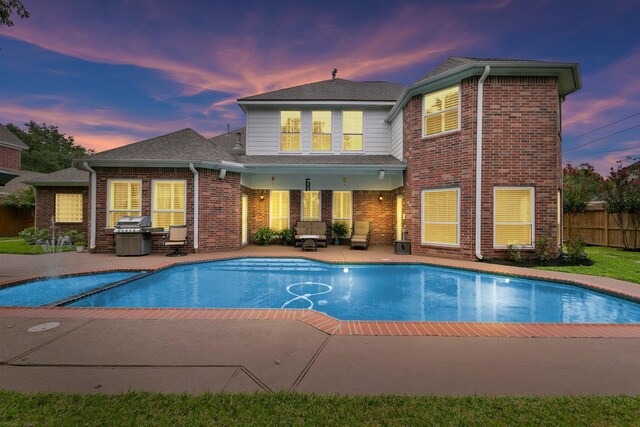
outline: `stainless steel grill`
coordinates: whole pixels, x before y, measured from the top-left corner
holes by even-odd
[[[137,256],[146,255],[151,252],[151,233],[153,229],[151,227],[151,220],[149,216],[124,216],[119,219],[114,227],[114,237],[117,256]]]

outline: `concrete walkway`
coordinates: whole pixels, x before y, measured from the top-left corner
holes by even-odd
[[[449,395],[471,395],[640,394],[640,338],[521,338],[331,335],[299,320],[112,319],[56,317],[56,310],[51,308],[51,318],[21,316],[0,318],[0,388],[27,392],[44,390],[109,393],[137,390],[200,393],[206,391],[244,392],[290,390],[319,393],[366,394],[391,393]],[[125,268],[156,268],[171,259],[158,255],[136,258],[119,258],[114,256],[68,253],[61,256],[60,263],[65,273]],[[327,248],[311,255],[318,259],[352,261],[414,261],[494,270],[500,266],[392,254],[390,248],[373,248],[368,251],[350,251],[346,248]],[[11,281],[42,275],[46,269],[41,257],[0,255],[0,281]],[[299,249],[250,247],[232,253],[198,254],[177,260],[181,262],[232,256],[271,255],[301,256]],[[621,292],[638,293],[636,285],[606,279],[559,275],[565,279],[588,280],[595,286],[608,286]],[[38,326],[50,322],[59,322],[59,326],[46,330]]]

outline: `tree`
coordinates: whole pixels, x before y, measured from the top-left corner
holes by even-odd
[[[35,208],[35,192],[33,187],[30,187],[24,190],[19,190],[9,194],[4,197],[0,200],[0,206],[11,207],[19,209],[28,209],[30,210]]]
[[[22,153],[22,169],[44,173],[49,173],[66,168],[71,166],[74,158],[84,157],[88,155],[94,154],[94,150],[75,144],[73,136],[67,136],[59,131],[56,126],[49,126],[45,123],[39,124],[32,121],[25,123],[26,129],[22,129],[10,123],[5,126],[30,147]]]
[[[28,19],[30,15],[20,0],[0,0],[0,27],[4,25],[5,26],[10,27],[14,26],[14,22],[11,19],[11,15],[14,13],[22,19]]]
[[[611,167],[609,177],[605,183],[603,197],[605,210],[612,215],[622,234],[623,245],[625,249],[638,249],[638,231],[640,228],[640,167],[637,163],[628,167],[622,167],[622,162],[618,162],[617,170]],[[631,243],[628,235],[629,230],[633,232],[633,241]]]
[[[575,220],[578,213],[585,212],[590,201],[601,191],[603,179],[595,170],[593,166],[588,163],[584,163],[574,168],[569,162],[563,170],[563,212],[568,215],[568,228],[570,237],[575,237]]]

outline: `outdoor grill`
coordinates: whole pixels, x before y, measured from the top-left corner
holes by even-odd
[[[151,223],[151,218],[148,216],[124,216],[118,220],[113,230],[117,256],[137,256],[146,255],[151,252],[151,234],[152,230]]]

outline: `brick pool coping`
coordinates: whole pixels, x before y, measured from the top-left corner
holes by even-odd
[[[300,321],[330,335],[401,336],[479,337],[596,338],[640,338],[640,324],[568,324],[546,323],[448,322],[363,321],[342,321],[313,310],[287,309],[219,309],[95,308],[57,307],[0,307],[0,318],[123,319],[274,320],[285,320]],[[580,276],[568,274],[554,275],[552,271],[526,270],[499,265],[474,263],[445,259],[398,259],[370,259],[350,260],[313,256],[317,254],[286,253],[272,254],[251,252],[252,253],[230,253],[202,254],[195,259],[182,259],[157,264],[153,267],[105,269],[77,272],[68,276],[116,271],[159,271],[174,265],[197,263],[249,257],[303,258],[315,261],[347,264],[390,263],[420,264],[549,281],[574,285],[599,292],[634,301],[640,301],[640,284],[638,292],[629,292],[604,284],[597,284]],[[30,277],[0,284],[0,288],[40,278]]]

